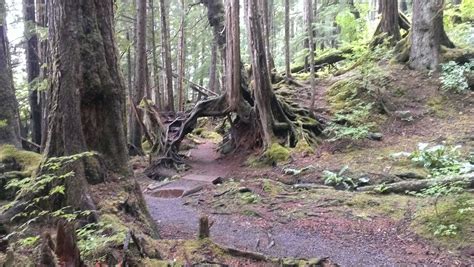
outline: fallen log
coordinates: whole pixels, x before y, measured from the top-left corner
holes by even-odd
[[[459,185],[466,189],[470,188],[474,188],[474,173],[470,173],[468,174],[452,176],[447,176],[442,178],[438,178],[421,180],[414,180],[398,182],[390,184],[384,185],[381,191],[381,185],[377,185],[367,186],[357,188],[357,191],[362,192],[392,193],[403,194],[407,192],[419,192],[424,189],[429,188],[436,185],[447,185],[459,182],[465,182]]]
[[[328,65],[331,65],[346,59],[347,58],[346,54],[351,53],[352,53],[352,48],[347,48],[345,49],[339,50],[332,52],[316,57],[314,63],[315,67],[315,71],[317,71],[324,67]],[[292,74],[293,73],[297,73],[301,71],[305,70],[305,66],[303,63],[302,65],[296,66],[291,69]]]

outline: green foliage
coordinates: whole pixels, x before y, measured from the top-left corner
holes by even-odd
[[[461,4],[459,9],[460,9],[461,16],[464,21],[474,21],[474,0],[463,0]]]
[[[369,121],[372,109],[372,104],[365,104],[361,103],[347,111],[341,111],[336,113],[333,120],[330,122],[324,131],[324,133],[332,137],[330,140],[333,141],[343,139],[348,139],[357,140],[365,138],[369,135],[370,131],[375,127],[375,124]]]
[[[291,152],[289,149],[275,142],[265,151],[262,157],[262,160],[267,164],[271,164],[283,162],[287,161],[289,159]]]
[[[31,236],[29,237],[28,237],[18,240],[18,245],[19,243],[20,247],[25,248],[32,247],[36,246],[40,238],[40,236]]]
[[[260,198],[259,196],[251,192],[245,192],[240,194],[240,198],[244,203],[245,204],[254,204],[259,202]]]
[[[419,192],[407,192],[411,195],[419,197],[438,197],[436,198],[447,196],[464,192],[465,181],[457,181],[451,183],[443,184],[439,183],[427,188],[423,189]]]
[[[78,239],[78,246],[81,253],[81,257],[83,257],[83,259],[98,260],[106,254],[107,250],[112,247],[116,247],[122,244],[125,239],[127,233],[122,229],[117,229],[113,224],[109,224],[104,222],[97,223],[88,224],[76,230],[77,235]]]
[[[337,24],[340,28],[340,33],[339,37],[342,42],[348,44],[364,39],[368,34],[367,23],[365,18],[356,19],[354,15],[348,7],[337,14],[335,20]]]
[[[345,166],[337,173],[330,171],[327,170],[323,171],[323,177],[325,184],[346,190],[355,188],[357,186],[354,182],[351,177],[344,176],[344,173],[348,170],[348,166]]]
[[[442,74],[440,78],[442,84],[442,88],[446,91],[451,91],[455,92],[460,93],[468,89],[469,87],[466,75],[474,70],[474,61],[472,61],[463,65],[457,65],[455,61],[451,61],[445,64],[442,64]]]
[[[472,240],[473,235],[472,231],[472,227],[474,223],[474,199],[469,194],[461,194],[461,195],[445,197],[441,199],[437,198],[434,206],[434,213],[429,207],[421,211],[418,215],[417,221],[421,224],[422,228],[427,234],[445,241],[448,240],[456,240],[460,241],[465,240]]]
[[[7,120],[0,120],[0,128],[6,127],[7,125]]]
[[[409,159],[418,166],[424,167],[429,171],[432,176],[437,176],[457,174],[460,173],[463,168],[465,162],[461,161],[460,156],[459,150],[459,146],[452,147],[441,145],[430,147],[425,143],[420,143],[417,150],[416,150],[409,155]]]

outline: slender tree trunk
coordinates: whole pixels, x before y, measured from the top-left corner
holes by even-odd
[[[270,5],[269,1],[264,1],[262,4],[262,10],[263,12],[261,17],[262,19],[262,23],[264,31],[263,32],[265,44],[265,49],[267,60],[268,70],[271,72],[274,68],[274,62],[273,57],[271,53],[271,44],[270,40],[271,30],[271,15],[273,7],[268,6]]]
[[[410,66],[415,69],[420,70],[436,70],[439,64],[440,48],[440,31],[444,31],[442,23],[443,11],[442,13],[443,4],[443,0],[434,0],[430,1],[414,0],[413,5],[413,20],[411,40],[412,43],[410,53]]]
[[[218,52],[218,48],[217,44],[213,41],[212,43],[211,58],[211,63],[209,73],[209,80],[208,89],[212,91],[213,92],[219,92],[217,84],[217,68]]]
[[[12,72],[10,62],[9,45],[7,37],[6,9],[5,0],[0,0],[0,108],[0,144],[11,144],[19,148],[21,147],[18,111],[18,104],[15,95],[14,86],[13,88]]]
[[[285,10],[285,65],[286,75],[287,79],[292,77],[291,73],[290,60],[291,62],[290,53],[290,5],[289,0],[284,0]]]
[[[160,75],[159,67],[158,69],[159,63],[156,48],[156,37],[155,32],[157,28],[155,24],[155,13],[154,0],[149,0],[149,4],[151,13],[150,23],[151,35],[151,45],[153,61],[153,78],[155,97],[155,104],[160,108],[158,109],[163,109],[163,103],[164,103],[162,94],[161,90]]]
[[[315,71],[314,52],[314,33],[312,25],[313,23],[313,12],[310,12],[308,19],[308,23],[309,27],[308,26],[309,44],[309,54],[310,76],[312,97],[311,101],[310,110],[314,110],[316,92],[315,79]],[[305,0],[309,3],[307,3],[309,9],[313,10],[312,1],[314,0]]]
[[[225,72],[228,102],[229,104],[229,111],[237,111],[238,106],[241,99],[241,93],[240,82],[241,78],[240,65],[240,36],[239,11],[240,9],[239,0],[230,0],[226,2],[226,38],[227,42],[226,49]]]
[[[47,39],[43,39],[38,41],[38,55],[40,68],[39,81],[44,84],[48,77],[48,62],[49,58],[48,47],[48,43]],[[40,143],[42,152],[46,144],[46,140],[48,125],[48,90],[43,90],[39,93],[41,109],[41,131],[42,129],[41,138],[42,138]],[[46,8],[46,0],[36,0],[37,20],[37,27],[47,28],[48,22]]]
[[[146,82],[147,78],[147,66],[146,43],[146,0],[136,0],[137,12],[136,22],[137,24],[136,32],[137,40],[136,46],[135,79],[133,94],[133,104],[136,108],[132,107],[132,123],[130,131],[131,143],[140,153],[142,150],[142,129],[141,127],[143,119],[143,113],[139,107],[141,102],[145,95]]]
[[[40,71],[40,68],[38,56],[38,40],[36,32],[35,4],[34,0],[23,0],[23,8],[25,24],[26,50],[26,58],[27,80],[29,84],[29,100],[31,119],[30,126],[31,124],[31,133],[32,141],[37,144],[41,144],[42,134],[41,123],[42,125],[42,114],[39,93],[37,89],[38,85],[37,83]]]
[[[167,102],[166,111],[175,111],[174,103],[173,82],[171,53],[169,32],[168,23],[168,9],[165,0],[160,0],[160,7],[162,30],[162,54],[165,70],[165,80],[167,96]]]
[[[179,46],[179,52],[178,77],[179,77],[177,90],[179,94],[178,110],[183,112],[184,108],[184,99],[185,81],[184,83],[185,77],[185,68],[186,46],[186,20],[185,1],[181,0],[181,13],[182,11],[181,20],[181,26]]]

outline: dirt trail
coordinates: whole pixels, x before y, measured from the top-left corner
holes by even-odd
[[[383,218],[366,220],[352,218],[339,214],[332,214],[330,209],[321,212],[320,216],[304,218],[285,222],[274,221],[271,217],[267,218],[234,214],[213,214],[200,206],[202,198],[159,198],[147,195],[146,199],[152,216],[157,222],[163,239],[195,239],[198,228],[198,219],[201,213],[206,213],[214,223],[211,229],[211,238],[217,243],[243,250],[263,253],[270,256],[281,257],[308,258],[319,258],[328,257],[334,262],[342,266],[390,266],[404,264],[443,265],[457,265],[462,263],[457,261],[421,240],[414,234],[408,233],[401,227],[394,224],[388,219]],[[191,179],[197,175],[212,177],[218,176],[225,177],[241,164],[234,159],[219,159],[219,155],[215,151],[215,144],[206,142],[191,151],[191,158],[189,163],[193,168],[182,178]],[[209,183],[208,187],[216,187]]]

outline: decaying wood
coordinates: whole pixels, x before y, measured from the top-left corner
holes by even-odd
[[[80,255],[79,249],[77,245],[76,230],[73,223],[68,223],[64,221],[59,221],[57,227],[56,246],[55,253],[58,259],[59,266],[76,266],[78,267],[85,266],[81,260]]]
[[[209,219],[207,216],[203,216],[199,218],[199,227],[198,238],[201,239],[209,238],[210,236],[210,230]]]
[[[452,176],[441,178],[418,180],[405,181],[384,185],[382,193],[394,193],[403,194],[407,192],[419,192],[424,189],[437,185],[447,185],[455,183],[461,182],[464,188],[474,188],[474,172],[469,174]],[[364,192],[380,192],[380,185],[374,185],[372,186],[367,186],[358,188],[357,191]]]

